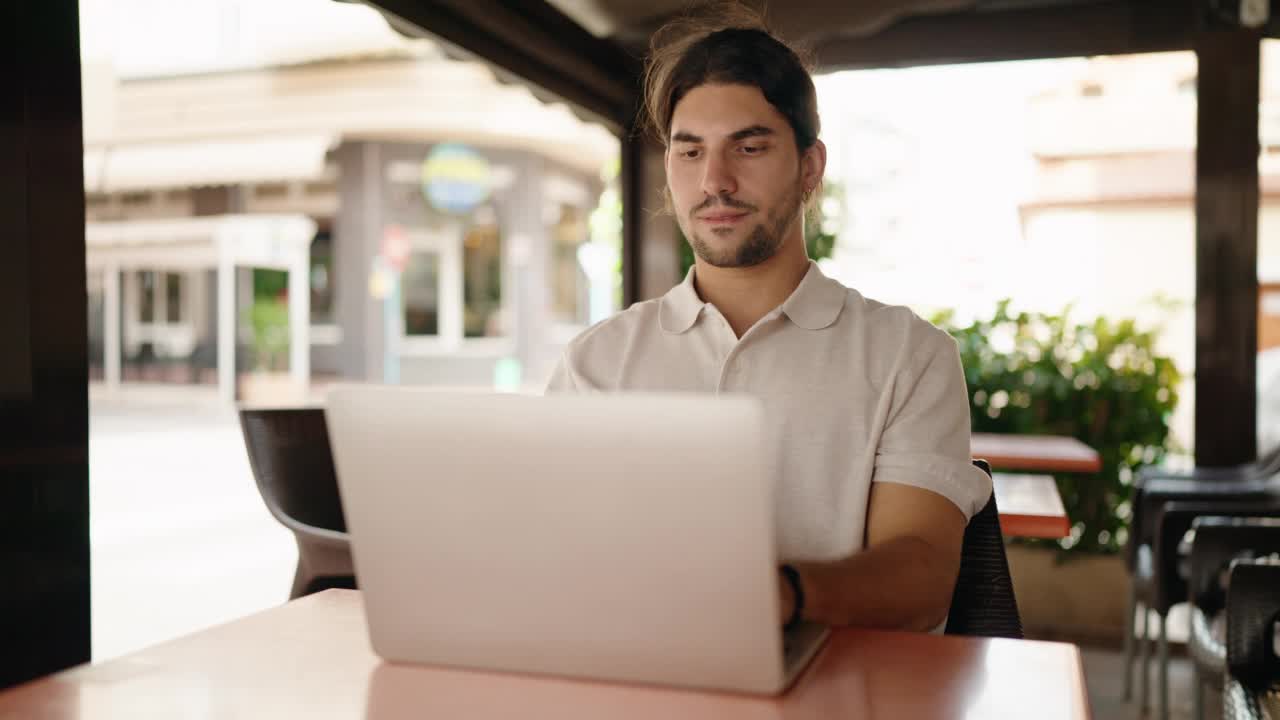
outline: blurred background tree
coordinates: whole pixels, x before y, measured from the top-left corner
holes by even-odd
[[[1055,476],[1072,528],[1070,537],[1057,541],[1057,547],[1074,552],[1110,554],[1119,551],[1127,537],[1131,508],[1132,481],[1139,466],[1159,463],[1171,449],[1170,420],[1178,401],[1177,386],[1180,376],[1172,360],[1154,351],[1158,331],[1140,331],[1133,320],[1099,318],[1086,324],[1069,321],[1069,307],[1060,314],[1011,313],[1008,299],[999,302],[992,317],[957,326],[948,312],[931,319],[957,339],[969,389],[973,432],[1065,435],[1077,438],[1100,453],[1103,467],[1097,474],[1068,473]],[[1043,545],[1053,541],[1029,540],[1021,542]]]

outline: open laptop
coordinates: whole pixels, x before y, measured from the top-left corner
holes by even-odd
[[[784,637],[779,628],[771,457],[758,401],[744,397],[696,395],[564,395],[539,397],[345,385],[330,390],[326,414],[359,588],[363,591],[371,644],[386,660],[769,694],[783,692],[823,644],[827,629],[806,623]]]

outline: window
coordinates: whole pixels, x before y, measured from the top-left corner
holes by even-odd
[[[289,193],[289,186],[285,183],[266,183],[255,186],[253,192],[256,199],[279,199],[287,197]]]
[[[500,238],[498,228],[494,223],[473,226],[464,236],[463,249],[464,338],[496,337],[505,334],[501,323],[502,266]]]
[[[156,295],[157,273],[150,271],[138,271],[139,297],[139,321],[144,324],[151,324],[156,322]]]
[[[105,363],[104,337],[105,333],[105,293],[104,288],[106,271],[98,271],[90,270],[87,274],[88,306],[88,331],[89,361],[91,376],[96,379],[101,377],[101,370]]]
[[[123,194],[121,198],[122,203],[126,206],[133,207],[138,207],[151,204],[153,197],[152,193],[148,192],[129,192]]]
[[[334,313],[333,264],[333,238],[330,230],[324,229],[318,231],[311,245],[309,281],[310,285],[310,321],[312,325],[326,325],[335,323]]]
[[[416,251],[411,253],[401,278],[405,336],[436,336],[440,334],[440,254],[433,251]]]
[[[335,194],[337,191],[337,186],[336,182],[325,180],[308,182],[303,185],[303,191],[305,195],[312,196],[323,196]]]
[[[167,273],[164,275],[165,281],[166,309],[165,322],[169,324],[180,324],[183,320],[183,275],[176,273]]]
[[[410,353],[452,352],[464,339],[463,319],[464,313],[462,253],[463,237],[461,230],[455,227],[440,232],[420,229],[407,231],[410,251],[399,279],[399,301],[403,332],[401,349]]]
[[[558,220],[551,229],[552,245],[550,272],[550,284],[552,292],[552,311],[555,321],[585,326],[589,321],[589,280],[579,261],[579,247],[588,240],[588,229],[585,211],[581,208],[561,204]]]

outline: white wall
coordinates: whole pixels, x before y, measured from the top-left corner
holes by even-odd
[[[1058,312],[1068,303],[1074,303],[1074,318],[1135,318],[1142,328],[1162,327],[1157,346],[1159,352],[1171,356],[1184,378],[1171,428],[1176,442],[1190,450],[1194,422],[1193,383],[1195,348],[1195,247],[1193,210],[1190,205],[1170,206],[1112,206],[1099,209],[1053,209],[1028,212],[1025,224],[1025,269],[1013,294],[1019,308]],[[1158,295],[1176,303],[1176,309],[1170,310],[1153,301]]]

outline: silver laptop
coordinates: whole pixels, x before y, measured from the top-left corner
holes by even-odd
[[[779,628],[772,486],[767,469],[772,463],[759,404],[750,398],[700,395],[607,395],[538,397],[347,385],[331,389],[325,412],[373,650],[390,661],[772,694],[786,689],[821,646],[827,631],[808,624],[784,635]]]

